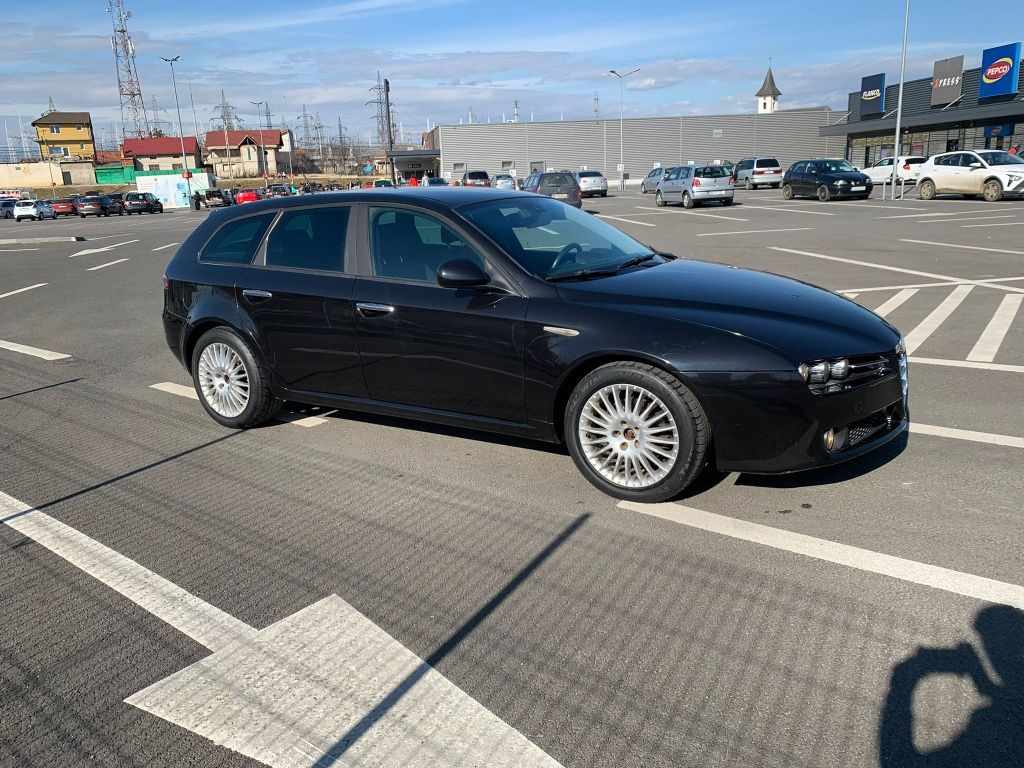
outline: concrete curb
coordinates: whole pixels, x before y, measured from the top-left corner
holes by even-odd
[[[81,242],[88,240],[83,236],[54,236],[52,237],[17,238],[13,239],[0,239],[0,245],[32,244],[43,243]]]

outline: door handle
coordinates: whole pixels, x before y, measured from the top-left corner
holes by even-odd
[[[362,302],[358,302],[355,307],[364,317],[372,317],[390,314],[394,312],[395,307],[390,305],[376,303]]]
[[[272,298],[272,293],[267,291],[254,289],[244,289],[242,292],[243,296],[253,302],[266,300]]]

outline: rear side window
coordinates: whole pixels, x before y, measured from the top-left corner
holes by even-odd
[[[756,160],[756,165],[755,167],[759,168],[776,167],[780,167],[779,162],[774,158],[761,158]]]
[[[227,223],[217,231],[200,253],[200,261],[207,262],[246,264],[251,262],[266,231],[276,214],[271,212],[265,214],[233,220]]]
[[[266,253],[266,266],[340,272],[345,270],[345,243],[350,212],[349,206],[329,207],[289,211],[283,214],[268,238]]]
[[[472,171],[467,174],[467,178],[471,180],[484,180],[488,179],[488,174],[484,171]]]
[[[925,162],[925,158],[921,157],[916,157],[914,158],[907,158],[905,161],[906,164],[912,165],[921,164]]]

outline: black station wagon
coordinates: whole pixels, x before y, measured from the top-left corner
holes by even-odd
[[[229,427],[250,427],[271,419],[285,400],[394,415],[565,443],[581,472],[597,487],[618,498],[655,502],[676,496],[710,463],[724,470],[775,473],[825,466],[869,452],[908,431],[907,364],[901,335],[887,322],[847,298],[784,277],[674,257],[640,243],[599,219],[550,198],[513,191],[423,188],[352,192],[270,200],[214,211],[184,242],[165,270],[163,320],[169,346],[191,375],[202,406],[215,420]]]

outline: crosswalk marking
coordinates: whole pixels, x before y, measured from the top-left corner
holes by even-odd
[[[904,303],[918,292],[918,289],[913,288],[909,288],[900,291],[876,309],[875,313],[882,317],[885,317]]]
[[[1012,322],[1024,299],[1024,294],[1011,294],[1005,296],[996,312],[971,351],[967,357],[967,361],[992,362],[1009,329]]]
[[[957,286],[922,322],[905,336],[906,349],[908,354],[912,354],[952,313],[962,302],[974,287],[973,285]]]

